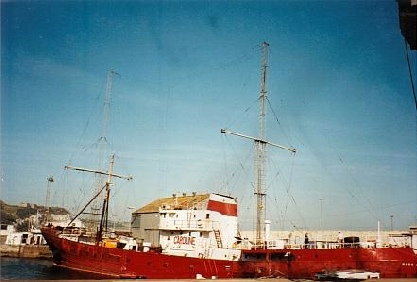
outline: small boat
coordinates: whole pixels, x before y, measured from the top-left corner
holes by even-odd
[[[345,270],[325,272],[320,272],[315,275],[316,280],[323,281],[359,281],[373,279],[380,279],[380,275],[378,272],[374,272],[362,270],[358,270],[354,269],[352,270]]]

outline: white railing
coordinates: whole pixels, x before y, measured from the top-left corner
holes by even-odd
[[[160,218],[159,229],[168,230],[195,230],[208,231],[213,229],[213,221],[209,220],[185,220],[169,218]]]

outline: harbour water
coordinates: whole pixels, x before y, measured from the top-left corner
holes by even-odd
[[[97,278],[85,273],[81,272],[74,271],[54,266],[51,260],[34,259],[1,257],[0,264],[0,280],[85,280]]]
[[[99,278],[90,274],[71,270],[55,266],[53,264],[51,260],[28,259],[22,258],[17,258],[1,257],[0,264],[0,280],[96,280]],[[416,279],[381,279],[376,281],[387,282],[412,282],[417,281],[417,277]],[[276,282],[280,282],[291,281],[286,279],[255,279],[261,281],[270,280]],[[246,281],[254,281],[254,279],[234,279],[229,281],[237,282]],[[376,280],[368,280],[372,282]],[[302,281],[308,281],[307,279]],[[189,281],[194,281],[190,279]]]

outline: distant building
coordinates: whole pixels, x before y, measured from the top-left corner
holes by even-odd
[[[13,225],[3,224],[1,224],[0,231],[0,236],[6,236],[12,231],[14,231],[14,229]]]
[[[70,222],[72,227],[76,227],[80,228],[83,227],[83,224],[81,220],[77,218],[71,222],[71,218],[69,214],[59,215],[51,214],[47,224],[52,224],[50,225],[56,226],[67,227]]]

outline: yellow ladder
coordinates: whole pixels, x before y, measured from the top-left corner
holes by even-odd
[[[214,232],[217,243],[218,248],[222,248],[222,242],[220,234],[220,230],[216,229],[213,230]]]

